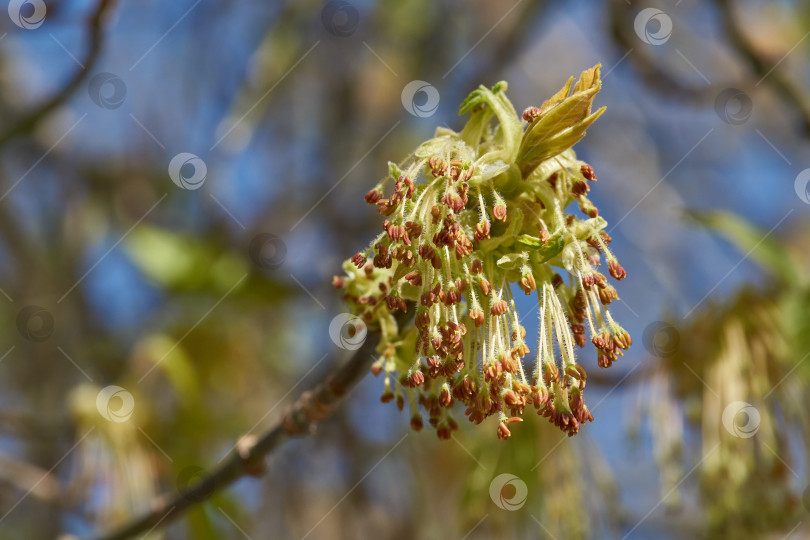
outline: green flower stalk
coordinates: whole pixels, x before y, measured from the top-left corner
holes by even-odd
[[[461,132],[439,127],[434,137],[421,145],[400,165],[389,163],[389,175],[364,196],[385,218],[382,232],[367,248],[344,263],[345,276],[334,279],[355,314],[382,334],[373,373],[384,376],[383,402],[395,400],[401,411],[407,398],[415,431],[423,427],[422,409],[442,440],[459,427],[450,412],[456,400],[466,405],[465,414],[475,424],[497,414],[497,435],[506,440],[528,405],[572,436],[592,417],[583,399],[587,371],[576,362],[575,347],[585,347],[586,331],[597,351],[597,365],[608,368],[631,344],[630,335],[611,317],[607,306],[619,296],[598,268],[604,255],[611,277],[622,280],[627,274],[609,250],[610,237],[603,231],[607,224],[587,195],[597,176],[589,165],[577,159],[571,147],[583,137],[586,130],[605,110],[590,111],[593,100],[601,85],[598,66],[583,72],[575,86],[572,79],[540,107],[529,108],[519,117],[506,95],[507,83],[475,89],[461,104],[460,113],[471,115]],[[540,318],[535,361],[531,361],[525,330],[515,306],[513,283],[528,296],[537,291]],[[414,324],[399,325],[393,313],[415,309]],[[581,215],[565,212],[576,203]]]

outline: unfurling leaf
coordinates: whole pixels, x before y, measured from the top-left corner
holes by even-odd
[[[545,103],[535,115],[523,135],[517,157],[517,163],[523,178],[527,178],[542,162],[564,151],[574,145],[584,136],[587,129],[604,111],[604,107],[591,114],[591,107],[596,94],[601,87],[600,73],[600,64],[583,72],[572,93],[568,95],[574,78],[570,78],[562,89]]]

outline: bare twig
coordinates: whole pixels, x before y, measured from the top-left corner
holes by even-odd
[[[103,41],[103,24],[106,14],[114,5],[116,0],[99,0],[88,23],[89,42],[85,56],[81,63],[84,67],[80,68],[69,80],[66,85],[57,91],[54,95],[35,107],[32,111],[16,121],[11,127],[0,135],[0,146],[17,136],[31,131],[49,114],[69,99],[72,94],[77,90],[92,70],[101,52]]]
[[[173,496],[164,496],[153,504],[150,511],[113,531],[96,536],[96,540],[122,540],[164,526],[180,517],[192,506],[209,498],[215,493],[224,489],[245,475],[262,475],[265,456],[292,437],[311,434],[320,422],[330,416],[339,400],[367,373],[374,358],[373,351],[377,341],[377,334],[370,334],[365,343],[347,362],[336,369],[320,384],[310,391],[304,392],[294,404],[290,406],[279,421],[261,437],[244,436],[232,453],[224,460],[220,466],[195,484]]]

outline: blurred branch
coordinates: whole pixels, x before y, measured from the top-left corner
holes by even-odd
[[[684,84],[660,66],[658,61],[643,48],[639,47],[639,41],[633,30],[633,18],[636,14],[632,7],[625,4],[623,0],[613,0],[608,7],[609,15],[609,33],[620,47],[630,52],[629,59],[634,65],[644,84],[661,94],[691,102],[706,102],[712,99],[716,93],[716,87],[703,87],[699,88]]]
[[[713,99],[718,89],[714,86],[699,88],[686,85],[660,66],[654,57],[645,50],[640,48],[632,27],[633,13],[630,7],[620,0],[614,0],[609,7],[610,32],[615,42],[621,47],[632,52],[629,59],[634,63],[643,82],[661,94],[694,102],[705,102]],[[765,60],[746,37],[734,16],[732,2],[728,0],[714,0],[724,29],[728,36],[730,46],[736,50],[749,65],[762,82],[766,82],[776,91],[778,95],[795,109],[801,118],[804,132],[810,137],[810,102],[800,89],[787,78],[777,69],[778,63],[773,65]]]
[[[209,498],[215,493],[224,489],[245,475],[260,476],[263,472],[264,457],[283,443],[295,436],[303,436],[313,433],[320,422],[329,417],[340,400],[369,370],[374,357],[373,352],[377,342],[377,335],[369,335],[364,344],[350,359],[327,376],[323,382],[310,391],[304,392],[294,404],[290,406],[277,423],[260,438],[248,435],[239,440],[235,449],[219,467],[190,487],[171,497],[165,497],[153,504],[149,512],[111,532],[97,536],[97,540],[122,540],[154,529],[177,519],[192,506]]]
[[[59,494],[59,482],[55,475],[50,472],[31,464],[16,460],[8,456],[0,455],[0,479],[11,484],[21,491],[29,493],[42,500],[56,500]]]
[[[84,67],[78,70],[70,79],[67,84],[29,113],[25,115],[7,130],[0,135],[0,146],[19,135],[31,131],[49,114],[67,101],[83,82],[92,70],[101,52],[103,41],[103,23],[108,10],[114,6],[116,0],[99,0],[88,24],[89,42],[87,52],[82,62]]]
[[[31,276],[31,269],[36,268],[37,260],[33,238],[22,230],[20,225],[22,222],[8,203],[0,206],[0,237],[6,246],[18,262],[17,269],[25,269],[24,274],[30,278]],[[7,186],[6,175],[0,170],[0,185]]]
[[[373,353],[379,336],[375,333],[369,335],[362,347],[345,363],[337,367],[315,388],[302,394],[285,412],[276,424],[260,437],[248,435],[241,438],[233,451],[222,464],[195,484],[172,496],[165,495],[152,504],[150,511],[113,531],[96,536],[94,540],[123,540],[165,526],[183,515],[189,508],[210,498],[216,493],[225,489],[244,476],[261,476],[264,471],[264,460],[268,454],[293,437],[313,434],[319,423],[331,416],[340,400],[369,370],[374,357]],[[600,372],[589,377],[595,384],[613,387],[637,384],[649,374],[650,366],[645,366],[620,377],[604,377]],[[399,324],[404,324],[412,314],[412,310],[398,318]]]
[[[763,58],[747,38],[738,24],[733,12],[733,7],[729,0],[715,0],[725,30],[728,35],[730,43],[760,78],[760,82],[766,82],[786,101],[794,107],[801,118],[805,134],[810,136],[810,105],[800,89],[796,86],[777,69],[779,63],[772,65]]]

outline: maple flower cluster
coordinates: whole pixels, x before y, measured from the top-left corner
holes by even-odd
[[[371,369],[375,375],[384,374],[383,402],[395,401],[401,411],[408,401],[413,430],[423,427],[422,409],[442,440],[459,427],[450,413],[455,402],[463,403],[468,420],[477,424],[497,414],[497,435],[504,440],[529,406],[571,436],[593,417],[582,397],[588,374],[576,360],[575,347],[584,347],[589,335],[600,367],[608,367],[632,344],[629,334],[611,317],[607,306],[619,296],[598,268],[604,256],[610,276],[621,281],[627,274],[609,250],[610,237],[603,231],[607,224],[587,195],[597,178],[592,167],[577,159],[571,148],[604,110],[590,111],[601,84],[598,65],[582,73],[576,85],[572,79],[540,107],[529,108],[519,117],[505,94],[507,83],[475,89],[460,106],[460,114],[471,114],[461,132],[439,127],[434,137],[421,145],[400,165],[389,163],[389,175],[364,196],[384,218],[382,232],[368,247],[344,263],[345,275],[333,279],[356,315],[380,332],[379,357]],[[516,288],[528,295],[538,293],[539,333],[533,355],[515,303]],[[414,311],[413,322],[403,323],[396,313]]]

